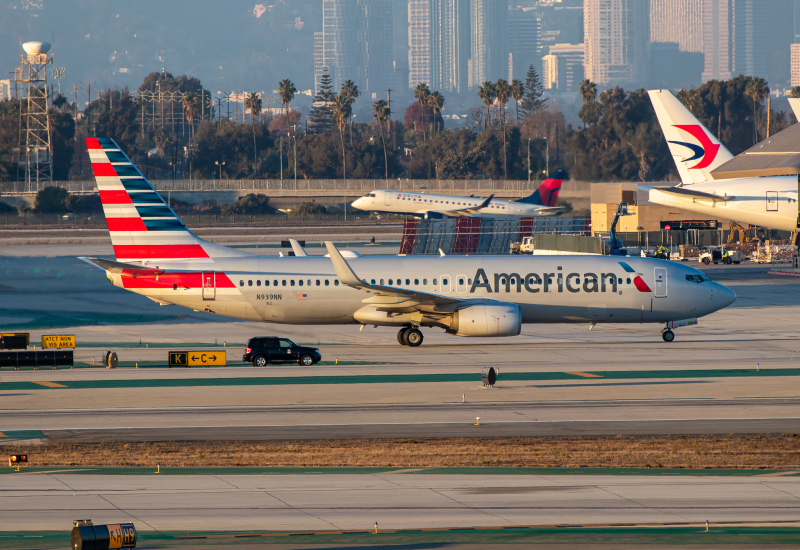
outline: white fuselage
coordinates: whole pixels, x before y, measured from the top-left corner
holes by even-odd
[[[474,302],[519,304],[523,323],[609,322],[614,323],[659,323],[703,316],[729,305],[736,297],[728,288],[702,277],[700,271],[685,265],[653,259],[581,255],[577,256],[444,256],[377,256],[350,258],[348,262],[359,276],[368,283],[450,297],[460,301],[454,310]],[[222,258],[209,262],[150,262],[148,268],[167,270],[167,274],[147,276],[107,273],[113,284],[144,295],[156,301],[247,320],[296,324],[339,324],[358,323],[368,318],[367,324],[396,326],[408,322],[426,325],[425,317],[407,319],[400,315],[384,315],[385,321],[376,320],[369,293],[340,284],[330,257],[253,258]],[[203,286],[180,283],[199,273],[210,283]],[[637,277],[641,278],[649,291],[638,289]]]
[[[478,207],[484,202],[486,198],[474,197],[466,197],[410,192],[382,190],[376,190],[354,201],[351,205],[355,208],[366,211],[402,214],[420,216],[424,216],[429,213],[442,213],[447,216],[446,212]],[[553,215],[557,212],[540,205],[493,199],[486,207],[470,216],[475,217],[521,217],[539,215]]]
[[[732,200],[713,202],[708,200],[662,192],[655,188],[650,190],[649,200],[654,203],[678,207],[714,217],[733,220],[738,222],[784,230],[795,231],[797,227],[798,215],[798,179],[792,175],[771,177],[731,179],[706,182],[684,186],[688,189],[723,196],[731,196]]]

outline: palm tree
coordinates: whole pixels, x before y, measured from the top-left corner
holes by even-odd
[[[350,130],[350,140],[352,146],[352,106],[355,101],[360,95],[357,85],[351,80],[347,80],[341,85],[340,94],[344,96],[348,106],[348,122]]]
[[[384,152],[385,162],[385,179],[388,179],[388,159],[384,134],[384,123],[390,118],[390,109],[386,101],[381,99],[374,102],[373,107],[374,113],[373,115],[379,125]]]
[[[297,91],[293,83],[288,79],[283,79],[279,84],[278,88],[278,92],[281,98],[282,103],[284,108],[285,114],[288,114],[288,107],[297,92]]]
[[[506,141],[506,122],[505,107],[512,93],[512,88],[506,80],[502,79],[498,79],[494,86],[495,88],[495,94],[501,110],[501,123],[503,135],[504,168],[504,178],[507,179],[507,164]]]
[[[584,79],[580,84],[580,94],[582,97],[584,103],[592,102],[596,100],[597,92],[596,84],[588,79]]]
[[[343,136],[343,132],[350,109],[346,97],[340,94],[334,98],[332,107],[334,119],[339,129],[343,158],[343,172],[344,178],[346,181],[346,160]]]
[[[194,131],[193,121],[198,112],[198,97],[192,92],[188,92],[183,95],[181,102],[183,109],[190,125],[190,140],[193,141]]]
[[[483,100],[483,102],[487,109],[487,118],[485,124],[485,129],[488,129],[490,122],[490,108],[496,98],[496,93],[494,88],[494,84],[488,81],[484,81],[482,85],[479,86],[478,93],[479,98]]]
[[[432,110],[433,114],[433,124],[434,130],[436,126],[437,116],[441,111],[444,106],[445,102],[445,97],[437,90],[431,93],[428,98],[428,103]]]
[[[523,82],[517,79],[513,79],[511,83],[511,95],[515,101],[516,114],[516,118],[517,126],[519,126],[519,111],[518,113],[519,101],[523,98],[525,91],[525,87]]]
[[[257,153],[256,138],[254,124],[256,117],[256,113],[260,115],[262,108],[262,100],[259,94],[253,92],[248,95],[245,100],[245,107],[251,110],[251,123],[254,145],[254,170],[257,174],[258,167],[257,162]]]
[[[790,91],[790,97],[793,98],[800,98],[800,86],[793,86]]]
[[[414,90],[414,96],[421,108],[422,107],[425,118],[427,118],[427,109],[429,105],[429,100],[431,93],[430,89],[425,83],[420,83]],[[428,120],[423,120],[427,125]]]
[[[754,146],[758,140],[757,120],[758,116],[758,107],[761,101],[768,97],[771,92],[767,83],[763,78],[755,77],[751,77],[745,88],[745,95],[752,99],[753,103],[753,127],[754,131],[753,140]]]

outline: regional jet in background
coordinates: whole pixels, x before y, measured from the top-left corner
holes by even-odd
[[[555,206],[562,182],[568,176],[564,170],[558,170],[543,181],[537,190],[529,196],[515,201],[495,200],[493,195],[485,199],[480,198],[385,190],[375,190],[351,203],[354,208],[370,212],[403,214],[427,219],[436,218],[481,217],[508,217],[551,216],[564,212],[563,208]]]
[[[734,157],[706,127],[702,125],[682,103],[670,91],[650,90],[649,94],[660,124],[683,183],[675,187],[657,188],[648,187],[650,202],[675,207],[719,218],[724,218],[743,223],[791,231],[797,230],[798,216],[798,180],[796,176],[779,176],[726,179],[712,179],[712,171]]]
[[[147,297],[163,306],[172,304],[244,320],[302,325],[347,324],[397,327],[400,344],[418,347],[424,339],[419,327],[438,327],[457,336],[492,337],[519,335],[522,323],[664,323],[662,337],[666,342],[674,339],[673,327],[695,325],[696,319],[732,304],[736,294],[691,267],[662,260],[591,255],[559,256],[363,256],[353,252],[344,255],[330,241],[326,245],[330,256],[263,257],[205,241],[190,232],[112,139],[88,137],[86,141],[116,259],[82,258],[103,269],[113,285]]]

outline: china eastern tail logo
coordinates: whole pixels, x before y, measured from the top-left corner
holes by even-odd
[[[684,146],[691,150],[694,154],[690,157],[683,160],[684,164],[685,163],[700,159],[696,165],[689,167],[689,169],[701,169],[709,167],[715,159],[720,148],[720,144],[714,144],[700,125],[674,125],[674,127],[686,132],[695,138],[699,143],[699,145],[692,143],[680,141],[668,141],[671,143]]]

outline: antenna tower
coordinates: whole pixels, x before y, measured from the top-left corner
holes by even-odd
[[[45,42],[25,42],[22,46],[25,53],[21,57],[21,66],[15,69],[15,83],[27,86],[27,97],[20,97],[19,146],[13,156],[18,165],[18,179],[26,181],[28,185],[28,190],[33,190],[33,182],[52,181],[52,151],[50,125],[48,107],[47,66],[53,64],[53,55],[46,55],[52,45]]]

